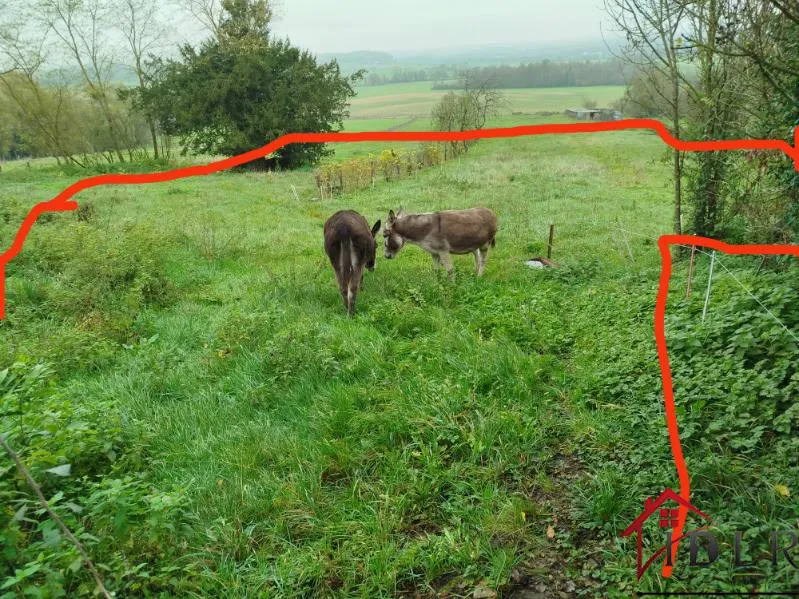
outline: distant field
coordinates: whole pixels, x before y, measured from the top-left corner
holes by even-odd
[[[413,118],[377,119],[350,119],[345,124],[345,131],[359,132],[364,131],[426,131],[431,129],[431,123],[428,116]],[[385,149],[390,148],[401,151],[419,146],[416,142],[397,143],[375,142],[358,142],[360,143],[332,144],[328,147],[333,150],[334,154],[329,160],[335,161],[370,155],[377,155]],[[487,127],[511,127],[535,124],[542,124],[561,121],[568,117],[558,116],[526,115],[509,115],[494,117],[487,122]]]
[[[430,82],[412,83],[362,87],[358,89],[358,94],[352,102],[350,113],[352,119],[374,119],[428,117],[433,107],[440,97],[446,92],[442,90],[433,90]],[[624,92],[624,86],[597,86],[593,87],[513,89],[504,91],[509,102],[506,112],[514,112],[561,111],[573,106],[580,106],[587,99],[593,100],[600,106],[605,106],[620,98]]]
[[[362,131],[425,130],[430,129],[430,114],[435,104],[445,91],[431,89],[432,82],[409,83],[359,87],[356,98],[351,102],[350,117],[344,124],[344,131],[357,132]],[[543,88],[503,90],[509,102],[500,116],[492,122],[490,126],[511,126],[531,123],[530,114],[545,111],[561,112],[569,107],[581,105],[585,99],[591,99],[601,106],[605,106],[621,97],[624,92],[622,85],[573,88]],[[377,152],[385,148],[385,144],[332,145],[338,158]],[[31,167],[55,165],[55,158],[39,158],[31,160]],[[25,160],[3,162],[3,169],[27,168]],[[199,157],[189,160],[193,162],[205,162],[222,157]],[[528,115],[515,115],[511,118],[511,112],[520,112]],[[535,121],[540,123],[541,117],[537,116]]]

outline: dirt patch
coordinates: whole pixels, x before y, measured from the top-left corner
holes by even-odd
[[[538,524],[546,540],[541,547],[530,551],[530,556],[511,572],[511,583],[501,590],[501,597],[512,599],[558,599],[585,596],[587,590],[597,587],[599,583],[585,573],[600,564],[574,564],[571,553],[574,547],[578,548],[591,541],[591,533],[582,527],[573,519],[571,503],[573,489],[585,474],[581,462],[574,455],[558,455],[547,469],[547,474],[553,482],[552,490],[534,493],[531,498],[539,508]]]

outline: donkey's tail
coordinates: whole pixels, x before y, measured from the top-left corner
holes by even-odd
[[[351,258],[352,246],[352,240],[350,236],[345,236],[339,241],[338,256],[338,266],[345,289],[349,287],[349,282],[353,274],[353,270]]]

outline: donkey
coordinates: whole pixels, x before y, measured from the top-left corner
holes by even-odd
[[[471,209],[418,214],[406,214],[401,210],[396,216],[391,209],[384,230],[384,257],[391,260],[400,250],[406,242],[419,246],[432,256],[434,268],[437,272],[442,262],[450,279],[454,279],[454,273],[449,254],[460,254],[475,253],[477,275],[482,276],[487,258],[488,247],[495,247],[495,237],[497,229],[497,218],[491,210],[484,208]]]
[[[374,272],[376,253],[376,236],[382,223],[379,219],[371,229],[363,216],[351,209],[335,212],[324,224],[324,248],[335,272],[340,292],[349,316],[354,316],[357,293],[361,288],[364,268]]]

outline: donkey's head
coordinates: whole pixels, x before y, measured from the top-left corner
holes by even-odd
[[[377,245],[376,238],[381,226],[381,221],[378,219],[370,231],[375,242],[371,244],[371,248],[367,255],[366,268],[370,271],[374,271],[376,262],[376,251]]]
[[[384,257],[391,260],[400,250],[403,246],[405,241],[403,237],[395,231],[395,227],[398,216],[394,214],[394,210],[390,210],[383,233],[384,239]],[[400,215],[402,215],[402,211],[400,211]]]

